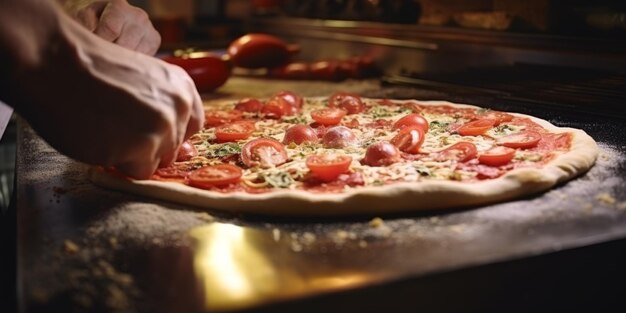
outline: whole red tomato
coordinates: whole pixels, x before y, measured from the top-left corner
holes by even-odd
[[[246,68],[261,68],[265,67],[270,68],[286,64],[292,58],[290,57],[299,51],[298,45],[289,45],[281,39],[267,34],[252,33],[241,37],[235,40],[229,45],[228,52],[235,66]]]
[[[231,67],[226,58],[216,54],[208,52],[191,52],[189,53],[183,53],[179,55],[169,55],[162,57],[162,60],[181,67],[186,71],[193,80],[199,92],[209,92],[214,90],[223,85],[229,77],[231,72]]]

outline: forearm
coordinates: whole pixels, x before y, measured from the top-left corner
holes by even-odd
[[[60,49],[61,41],[60,11],[57,5],[49,1],[27,0],[5,0],[0,2],[0,67],[3,73],[0,77],[0,98],[14,107],[25,101],[19,95],[19,91],[27,81],[29,73],[35,73],[46,64],[47,60]]]

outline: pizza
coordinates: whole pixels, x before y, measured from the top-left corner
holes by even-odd
[[[595,141],[582,130],[557,127],[546,121],[532,116],[440,101],[397,100],[364,98],[355,94],[339,92],[327,97],[304,98],[292,92],[282,91],[267,99],[248,98],[218,103],[205,110],[206,122],[202,130],[188,139],[181,147],[176,161],[171,166],[158,169],[149,180],[135,180],[117,175],[111,170],[92,168],[90,177],[95,183],[103,186],[199,207],[240,213],[297,216],[322,216],[368,214],[380,215],[385,213],[478,206],[510,200],[544,191],[585,172],[594,164],[599,150]]]

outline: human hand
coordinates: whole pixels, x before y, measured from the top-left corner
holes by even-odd
[[[54,38],[53,49],[38,49],[45,52],[38,61],[21,65],[14,73],[8,87],[7,100],[32,126],[48,143],[61,152],[75,159],[91,164],[114,167],[133,178],[147,179],[159,165],[167,165],[173,161],[182,142],[201,128],[204,118],[202,103],[192,80],[182,69],[159,60],[122,48],[98,38],[72,21],[65,14],[59,14],[59,29],[56,35],[43,38]],[[41,29],[44,34],[54,30],[52,25],[37,25],[28,26]],[[24,55],[32,55],[28,45],[16,44]],[[25,41],[26,37],[13,37]],[[14,22],[24,21],[16,18]]]
[[[157,51],[161,42],[161,38],[159,34],[155,29],[150,21],[147,13],[141,9],[131,5],[125,0],[61,0],[67,12],[75,19],[89,30],[107,41],[113,42],[129,49],[150,55],[154,55]]]

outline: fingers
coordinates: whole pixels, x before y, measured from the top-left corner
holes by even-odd
[[[153,174],[157,167],[158,163],[148,162],[131,162],[115,165],[116,169],[132,178],[139,179],[146,179],[150,178],[152,174]]]
[[[135,50],[142,40],[144,35],[144,29],[134,24],[126,23],[122,28],[120,34],[114,42],[123,47],[127,48],[131,50]]]
[[[81,24],[91,32],[95,31],[99,21],[99,17],[98,16],[100,12],[95,9],[96,8],[91,7],[80,11],[76,13],[76,18],[80,24]]]
[[[133,49],[136,51],[148,55],[152,56],[156,54],[160,46],[161,42],[161,37],[159,33],[153,28],[151,28],[148,33],[144,35],[138,45]]]
[[[203,103],[195,88],[191,91],[194,93],[194,98],[192,104],[191,112],[190,116],[184,136],[184,140],[188,139],[191,135],[195,134],[201,130],[204,124],[204,110]]]
[[[152,25],[146,12],[123,1],[111,1],[103,10],[93,32],[100,37],[108,41],[116,43],[123,47],[149,55],[154,55],[157,51],[161,42],[161,38],[159,34]]]

